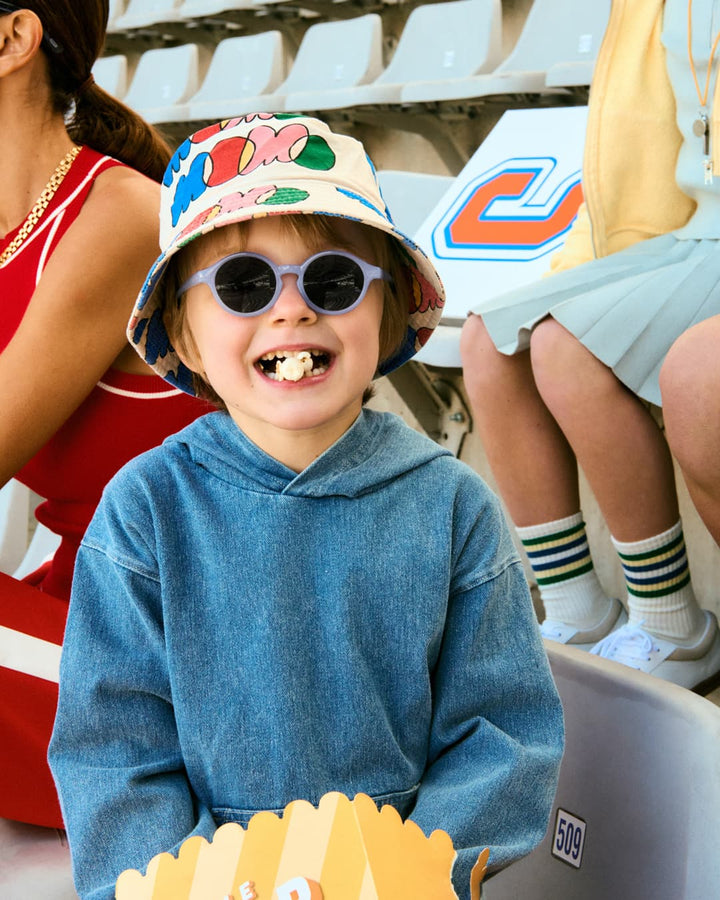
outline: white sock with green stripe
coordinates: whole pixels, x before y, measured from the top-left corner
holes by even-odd
[[[622,542],[612,539],[620,558],[627,583],[629,622],[636,625],[642,623],[642,627],[659,636],[677,639],[687,639],[701,631],[705,624],[704,615],[697,602],[691,583],[682,525],[680,521],[673,527],[658,535],[636,542]]]
[[[597,625],[609,611],[610,601],[601,586],[593,566],[582,516],[580,512],[562,519],[527,527],[515,527],[526,552],[538,585],[545,610],[546,619],[567,624],[585,630]]]

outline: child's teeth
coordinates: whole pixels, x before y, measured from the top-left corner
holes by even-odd
[[[320,357],[321,352],[317,350],[281,350],[268,352],[261,357],[262,362],[274,362],[274,371],[268,366],[264,368],[266,376],[277,381],[289,380],[297,382],[307,375],[319,375],[327,371],[327,366],[319,365],[319,359],[314,359],[313,353]]]

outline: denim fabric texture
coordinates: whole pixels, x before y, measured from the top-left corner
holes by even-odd
[[[144,869],[154,853],[175,849],[192,833],[211,837],[217,825],[231,820],[244,824],[258,810],[280,811],[294,798],[315,803],[330,789],[391,803],[425,830],[445,829],[459,852],[452,878],[460,899],[469,897],[469,873],[481,849],[489,845],[494,870],[529,852],[545,833],[563,747],[562,710],[546,659],[522,568],[496,498],[474,471],[391,415],[365,410],[343,437],[298,475],[251,444],[226,413],[209,414],[126,466],[109,484],[79,553],[62,660],[59,709],[49,753],[71,845],[77,889],[84,900],[111,900],[115,879],[125,867]]]

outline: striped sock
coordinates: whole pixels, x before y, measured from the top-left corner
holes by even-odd
[[[599,582],[592,562],[582,515],[578,513],[562,519],[527,527],[515,527],[524,548],[537,582],[547,619],[589,630],[602,620],[608,611],[610,601]]]
[[[658,535],[636,542],[622,542],[612,539],[623,566],[628,592],[629,623],[635,624],[643,623],[643,627],[659,636],[678,639],[688,639],[704,628],[704,616],[697,602],[691,583],[689,568],[681,522],[669,529]]]

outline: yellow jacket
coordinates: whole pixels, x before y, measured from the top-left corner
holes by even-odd
[[[600,48],[591,87],[583,164],[583,188],[585,201],[563,247],[552,259],[550,271],[554,273],[597,257],[603,257],[640,241],[677,229],[687,222],[696,207],[696,202],[680,190],[674,178],[677,158],[682,139],[676,124],[675,101],[665,64],[665,50],[660,41],[664,0],[613,0],[608,26]],[[720,172],[720,91],[715,91],[712,112],[712,142],[715,172]]]

